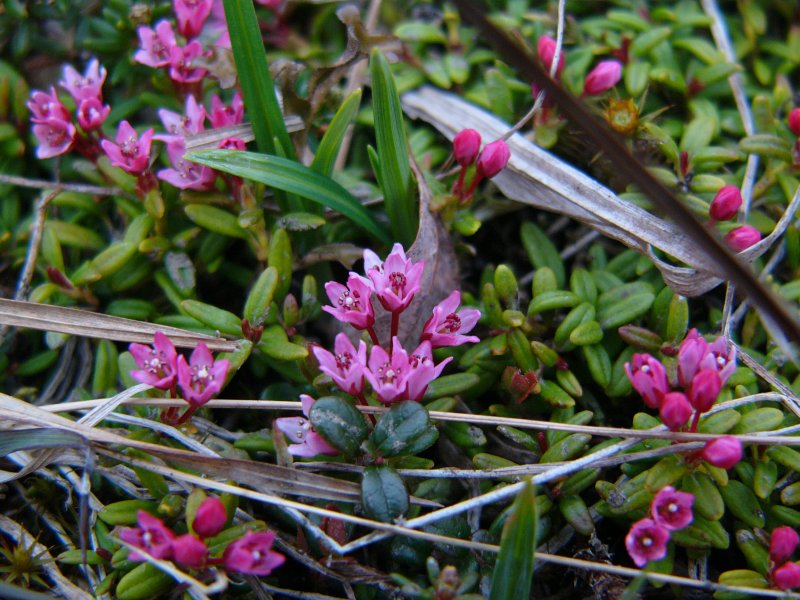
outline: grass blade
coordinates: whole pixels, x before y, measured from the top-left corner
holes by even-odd
[[[359,109],[361,98],[361,90],[355,90],[344,102],[335,114],[319,144],[317,151],[311,164],[311,168],[324,175],[331,176],[335,161],[347,129],[354,119]]]
[[[390,239],[386,232],[376,221],[360,201],[334,180],[292,160],[280,157],[248,152],[225,150],[209,150],[187,154],[186,159],[206,166],[251,180],[260,182],[280,190],[308,199],[338,212],[377,238],[388,243]]]
[[[493,575],[490,596],[490,600],[526,600],[530,598],[533,573],[536,530],[536,517],[533,485],[528,483],[516,497],[511,512],[504,525],[501,538],[500,549]]]
[[[374,49],[370,59],[370,70],[372,89],[376,138],[380,172],[378,178],[383,190],[386,210],[390,220],[393,236],[407,247],[413,242],[417,229],[416,204],[414,200],[407,141],[401,105],[393,77],[387,61],[379,49]]]

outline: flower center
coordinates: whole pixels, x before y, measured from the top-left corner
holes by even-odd
[[[668,504],[667,508],[670,513],[674,513],[678,512],[679,508],[676,503],[673,502]]]
[[[192,375],[191,380],[192,384],[200,384],[206,387],[210,382],[214,380],[214,376],[210,373],[206,365],[196,366],[196,365],[191,367]]]
[[[120,149],[122,154],[128,158],[132,158],[136,157],[139,153],[139,146],[138,139],[134,136],[130,136],[120,144]]]
[[[404,294],[405,288],[407,281],[406,277],[403,273],[397,272],[393,272],[388,277],[390,286],[392,290],[396,295],[400,296]]]
[[[360,300],[358,292],[346,290],[339,296],[338,305],[347,310],[361,311]]]
[[[335,359],[337,367],[341,371],[347,371],[350,369],[352,362],[352,355],[348,353],[340,353],[335,355]]]
[[[457,314],[451,312],[445,319],[441,329],[440,328],[440,333],[455,333],[459,331],[461,327],[461,320]]]
[[[67,132],[65,128],[56,128],[52,127],[48,129],[47,136],[47,141],[49,146],[54,147],[58,147],[64,145],[68,140]]]
[[[395,381],[401,374],[400,369],[394,370],[391,365],[387,362],[378,368],[378,377],[382,384],[387,385],[392,385]]]
[[[643,547],[648,548],[652,546],[654,542],[653,541],[651,537],[644,537],[641,542]]]
[[[641,367],[640,371],[646,374],[650,373],[651,369],[649,365],[645,365]]]

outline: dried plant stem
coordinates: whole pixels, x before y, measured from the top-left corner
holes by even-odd
[[[51,190],[58,187],[60,191],[69,191],[97,195],[107,196],[120,195],[124,193],[121,189],[113,187],[107,187],[83,184],[64,183],[33,179],[12,175],[0,174],[0,183],[3,183],[26,188]]]

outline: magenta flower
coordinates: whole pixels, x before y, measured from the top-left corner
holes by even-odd
[[[444,300],[434,307],[432,315],[425,324],[421,336],[421,340],[430,340],[432,347],[457,346],[466,343],[475,343],[480,341],[478,337],[463,335],[471,331],[480,318],[481,312],[477,309],[467,308],[457,312],[461,298],[459,290],[455,290]]]
[[[140,370],[130,372],[131,377],[136,380],[162,390],[168,390],[174,386],[177,376],[177,353],[172,343],[166,335],[161,332],[156,332],[154,336],[154,342],[152,347],[136,343],[130,344],[129,350]]]
[[[507,144],[504,140],[497,140],[486,145],[478,158],[476,165],[476,179],[490,179],[497,175],[501,170],[505,168],[510,159],[510,150]]]
[[[63,75],[63,80],[59,83],[63,87],[72,95],[76,102],[87,99],[94,98],[102,101],[102,86],[105,80],[107,73],[105,68],[101,67],[97,59],[92,59],[88,65],[85,74],[81,75],[71,65],[65,65]]]
[[[726,340],[722,337],[718,337],[715,341],[709,344],[705,356],[701,359],[700,368],[707,369],[716,370],[720,377],[723,386],[736,369],[736,347],[732,345],[729,351]]]
[[[741,193],[738,187],[731,185],[724,185],[717,193],[711,203],[709,209],[710,218],[716,221],[724,221],[732,219],[736,217],[742,202],[742,198]]]
[[[424,395],[431,381],[439,377],[443,369],[453,359],[449,356],[437,365],[434,364],[432,354],[432,347],[430,342],[426,340],[421,343],[412,353],[409,357],[408,362],[408,368],[406,380],[407,394],[409,400],[416,401],[420,401]]]
[[[659,410],[659,412],[662,422],[673,431],[676,431],[686,424],[693,412],[692,406],[686,396],[680,392],[671,392],[664,395]]]
[[[137,32],[140,42],[140,49],[134,55],[134,60],[140,63],[155,68],[169,66],[171,55],[171,49],[177,45],[174,31],[170,22],[166,20],[161,20],[156,25],[155,30],[144,26],[138,27]]]
[[[184,399],[191,405],[196,407],[204,404],[220,391],[225,382],[226,377],[230,364],[228,360],[224,359],[215,361],[210,351],[204,342],[199,342],[193,351],[188,364],[184,356],[179,356],[177,362],[177,379]]]
[[[793,562],[787,562],[772,571],[771,578],[774,584],[778,589],[787,590],[800,587],[800,565]]]
[[[542,35],[537,42],[537,54],[548,73],[550,74],[557,44],[556,40],[551,37],[546,35]],[[556,79],[559,77],[565,65],[565,57],[563,51],[560,55],[558,64],[555,75]]]
[[[68,121],[55,118],[48,118],[37,122],[32,128],[32,131],[37,140],[38,144],[36,156],[40,159],[46,159],[67,153],[72,147],[75,140],[76,132],[75,127]]]
[[[317,359],[321,371],[330,377],[341,390],[352,395],[358,395],[362,392],[364,383],[364,373],[367,361],[367,347],[364,341],[360,339],[358,351],[345,333],[339,333],[335,339],[334,354],[319,346],[313,346],[312,351]]]
[[[170,559],[174,553],[172,544],[176,535],[159,519],[140,509],[137,513],[137,528],[122,528],[118,535],[121,540],[143,550],[153,557],[161,559]],[[132,550],[127,557],[133,561],[143,561],[147,558]]]
[[[169,75],[172,80],[178,83],[195,83],[201,81],[207,73],[205,69],[192,67],[192,61],[203,54],[203,48],[199,41],[194,40],[183,47],[177,46],[173,46],[170,52]]]
[[[397,337],[393,337],[391,358],[381,346],[375,345],[371,349],[368,365],[365,375],[376,394],[379,401],[385,404],[390,404],[396,401],[407,399],[408,392],[406,384],[410,368],[408,355],[401,345]]]
[[[678,377],[680,385],[687,389],[695,375],[701,369],[701,364],[708,353],[708,342],[693,328],[689,332],[679,348],[678,357]]]
[[[172,545],[173,557],[176,562],[184,567],[194,569],[200,568],[204,566],[208,558],[209,550],[203,541],[189,533],[174,538]]]
[[[180,34],[187,38],[192,38],[198,35],[201,31],[206,20],[211,12],[213,0],[173,0],[173,6],[178,22],[178,30]]]
[[[103,105],[99,99],[95,98],[90,98],[81,101],[78,107],[77,118],[79,124],[84,131],[91,131],[100,128],[107,118],[111,110],[110,105]]]
[[[625,371],[634,388],[642,397],[646,405],[651,408],[659,408],[664,395],[670,391],[665,369],[659,361],[648,354],[633,354],[632,363],[624,363]]]
[[[112,165],[116,166],[133,175],[142,175],[148,168],[149,164],[151,144],[155,129],[151,128],[144,132],[141,137],[137,136],[136,132],[128,122],[123,120],[119,125],[115,144],[108,140],[101,140],[101,146],[111,161]]]
[[[182,157],[186,153],[184,138],[174,138],[167,145],[167,154],[174,168],[162,169],[158,171],[157,177],[180,189],[189,189],[199,191],[208,191],[214,188],[216,174],[213,169],[186,160]]]
[[[723,436],[706,444],[700,455],[704,460],[713,466],[722,468],[729,469],[736,465],[741,460],[742,454],[742,444],[738,438],[731,436]]]
[[[243,100],[241,94],[237,91],[232,100],[230,105],[225,105],[223,101],[217,95],[213,95],[211,99],[211,106],[209,118],[213,127],[217,128],[240,124],[242,123],[244,112]]]
[[[600,62],[587,76],[584,82],[584,94],[589,95],[595,95],[603,93],[616,85],[621,78],[622,70],[622,66],[620,62],[612,60]]]
[[[694,499],[693,494],[677,491],[672,486],[666,486],[658,492],[652,502],[651,507],[652,514],[654,519],[658,524],[671,531],[686,528],[693,520],[693,515],[692,511]]]
[[[167,133],[154,136],[154,138],[168,143],[176,141],[176,138],[183,138],[189,135],[194,135],[203,131],[206,112],[203,106],[197,102],[195,98],[191,94],[186,97],[184,115],[165,109],[159,109],[158,114]]]
[[[716,401],[722,386],[722,382],[718,372],[714,369],[701,369],[693,378],[688,393],[689,401],[694,408],[700,412],[707,412],[713,405]]]
[[[737,252],[743,251],[757,243],[761,240],[761,235],[759,231],[753,227],[748,225],[744,225],[729,232],[724,239],[728,246],[733,250]]]
[[[770,560],[776,565],[780,565],[788,561],[800,542],[800,538],[794,529],[788,526],[782,526],[775,529],[771,532],[769,551]]]
[[[474,163],[479,153],[481,144],[481,136],[475,129],[463,129],[453,138],[453,152],[456,162],[463,167],[465,167]]]
[[[396,313],[403,311],[410,303],[415,295],[420,289],[421,278],[424,268],[424,261],[415,263],[408,259],[401,244],[395,243],[391,252],[382,263],[375,253],[368,249],[364,251],[365,273],[371,279],[375,293],[382,306],[389,312]]]
[[[231,543],[225,550],[223,557],[223,564],[228,571],[261,576],[269,575],[273,569],[277,568],[285,562],[285,556],[271,549],[275,536],[273,532],[257,532],[248,531],[244,537]]]
[[[668,529],[651,519],[640,520],[633,524],[625,539],[626,549],[636,565],[641,568],[645,566],[648,562],[662,560],[666,555],[670,534]]]
[[[32,114],[31,120],[35,123],[44,122],[50,119],[55,119],[68,122],[70,121],[70,113],[60,101],[54,88],[52,86],[49,94],[41,91],[34,91],[27,103],[27,105]]]
[[[791,110],[787,118],[787,122],[790,130],[796,136],[800,137],[800,107],[797,107]]]
[[[307,418],[295,417],[284,417],[275,419],[275,425],[292,443],[288,449],[289,453],[295,456],[306,457],[312,457],[320,454],[333,456],[338,455],[339,451],[331,446],[324,438],[314,431]],[[303,393],[300,397],[304,415],[308,418],[315,399]]]
[[[225,525],[228,518],[225,506],[221,500],[214,496],[208,496],[197,508],[194,519],[192,523],[192,528],[196,534],[203,538],[212,537],[221,532]]]
[[[332,306],[323,306],[323,310],[331,314],[340,321],[350,324],[357,329],[362,330],[371,327],[375,320],[374,312],[371,302],[372,289],[368,280],[351,272],[347,281],[347,286],[333,281],[325,283],[325,290],[330,300]]]

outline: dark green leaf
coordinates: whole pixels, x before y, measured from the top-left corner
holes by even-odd
[[[391,522],[406,513],[409,507],[408,494],[402,479],[393,469],[387,466],[369,466],[364,470],[361,489],[364,511],[367,516],[373,519],[384,522]]]
[[[534,490],[533,485],[529,483],[523,487],[515,499],[511,514],[504,524],[501,538],[500,549],[493,575],[490,596],[490,600],[527,600],[531,597],[536,531],[536,518]]]
[[[386,457],[416,454],[430,447],[438,437],[438,432],[435,426],[431,423],[427,410],[417,402],[405,401],[394,405],[380,418],[370,438],[370,446],[380,455]]]
[[[334,447],[347,455],[354,455],[368,434],[368,426],[362,414],[348,401],[333,395],[316,400],[310,412],[309,417],[314,429]]]

